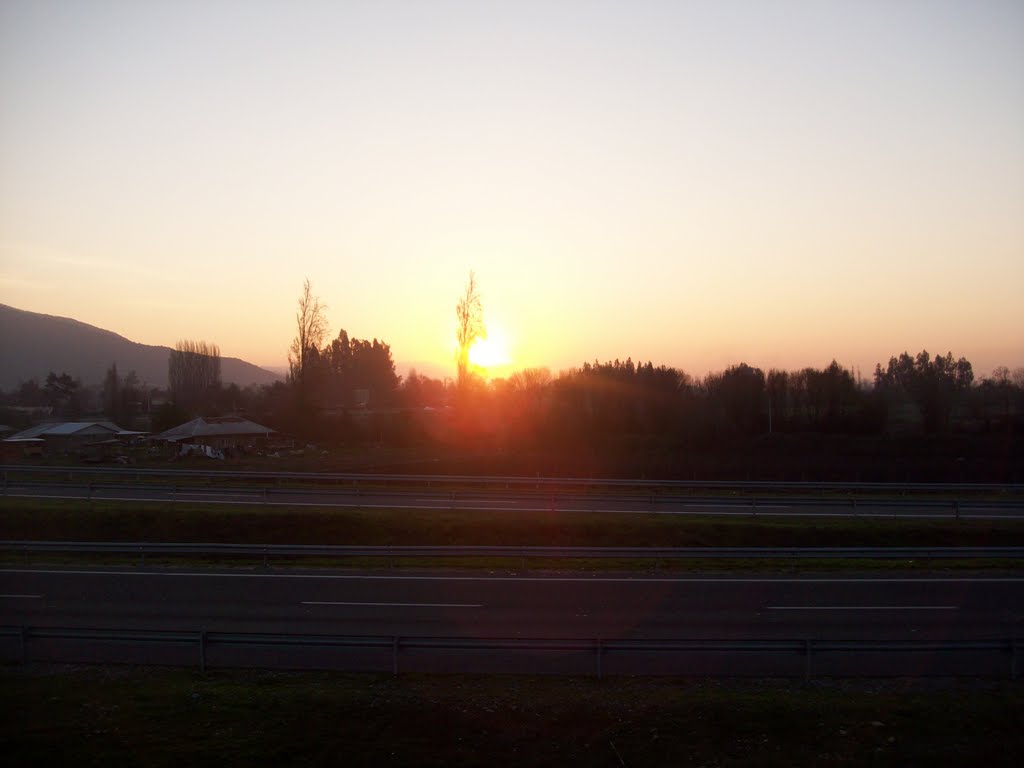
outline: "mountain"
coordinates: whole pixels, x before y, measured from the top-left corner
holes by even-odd
[[[68,373],[88,386],[101,385],[109,366],[115,362],[122,377],[133,369],[141,381],[151,386],[166,387],[170,347],[139,344],[112,332],[71,319],[26,311],[0,304],[0,389],[8,391],[18,386],[20,382],[35,378],[42,384],[50,371]],[[238,358],[221,357],[222,381],[226,384],[235,383],[243,387],[253,384],[270,384],[282,377]]]

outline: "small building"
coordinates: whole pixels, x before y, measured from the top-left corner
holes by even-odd
[[[22,458],[39,458],[43,456],[43,450],[45,446],[45,441],[40,438],[29,438],[19,439],[9,438],[4,440],[0,441],[0,459],[6,462],[11,461],[16,461]]]
[[[220,449],[243,450],[255,445],[264,445],[274,433],[274,430],[238,416],[222,416],[220,417],[200,417],[156,435],[153,439],[184,445],[200,445]]]
[[[94,421],[46,423],[40,424],[13,435],[3,442],[7,445],[16,445],[26,455],[36,455],[40,452],[52,455],[77,455],[95,460],[102,460],[118,454],[126,442],[145,433],[123,429],[111,421]]]

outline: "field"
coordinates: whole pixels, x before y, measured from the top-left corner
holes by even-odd
[[[565,679],[518,677],[390,677],[367,675],[243,672],[207,674],[151,668],[31,667],[0,670],[0,705],[6,713],[0,725],[0,742],[8,765],[375,765],[622,765],[763,766],[856,765],[896,766],[1013,765],[1024,750],[1024,698],[1020,684],[961,681],[824,682],[809,686],[777,681],[744,682],[679,679]]]

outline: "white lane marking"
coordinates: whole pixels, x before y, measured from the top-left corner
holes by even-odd
[[[0,594],[0,598],[13,599],[42,599],[43,595],[16,594]]]
[[[958,610],[958,606],[858,606],[854,606],[849,605],[845,606],[766,606],[766,610],[871,610],[875,611],[884,610]]]
[[[743,509],[749,511],[753,510],[772,509],[789,509],[793,505],[777,504],[770,504],[760,503],[756,505],[736,503],[728,504],[722,504],[695,502],[684,502],[679,506],[690,508],[725,509]]]
[[[175,496],[180,496],[195,497],[199,499],[203,499],[210,497],[217,499],[256,499],[262,498],[261,494],[247,490],[234,490],[230,494],[217,493],[216,490],[179,490]],[[121,497],[114,497],[115,500]]]
[[[946,577],[928,578],[924,577],[906,578],[891,577],[869,578],[840,578],[758,577],[735,578],[713,577],[708,578],[692,577],[671,578],[667,577],[646,577],[626,578],[604,577],[553,577],[414,575],[319,574],[299,573],[253,573],[84,570],[45,569],[16,569],[0,568],[0,574],[99,575],[153,577],[291,579],[315,579],[345,581],[444,581],[461,582],[468,581],[574,583],[733,583],[741,584],[762,583],[798,583],[817,584],[832,583],[877,584],[910,583],[936,584],[943,583],[1024,583],[1024,577],[994,577],[988,578]]]
[[[348,602],[326,601],[303,601],[301,605],[330,606],[353,606],[376,607],[405,607],[428,608],[483,608],[482,604],[452,604],[430,603],[400,603],[378,602]]]
[[[435,506],[429,507],[430,508],[442,507],[446,508],[455,503],[467,503],[475,506],[479,505],[498,506],[511,509],[519,509],[513,505],[520,503],[516,501],[507,501],[503,500],[495,501],[479,501],[475,500],[463,502],[454,501],[443,499],[431,499],[415,499],[416,502],[429,503],[433,502]],[[366,505],[369,506],[377,506],[375,505]]]

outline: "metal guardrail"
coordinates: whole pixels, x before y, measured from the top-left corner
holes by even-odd
[[[739,501],[752,506],[765,505],[853,507],[920,507],[949,509],[956,505],[969,505],[974,508],[999,509],[1024,509],[1024,498],[1012,500],[971,499],[961,498],[951,499],[884,497],[861,498],[850,496],[788,496],[784,495],[728,497],[718,496],[653,494],[626,496],[543,491],[518,490],[501,493],[502,497],[511,500],[540,500],[544,502],[572,503],[617,502],[632,500],[653,505],[680,504],[696,506],[734,505]],[[480,491],[442,491],[438,490],[309,488],[268,486],[222,486],[90,481],[85,483],[61,482],[62,487],[79,489],[90,495],[99,492],[140,488],[146,491],[173,494],[180,492],[203,493],[211,496],[247,493],[268,501],[271,496],[336,496],[345,498],[367,496],[375,493],[399,497],[405,496],[426,497],[437,500],[471,502],[475,499],[491,499],[490,495]],[[19,480],[13,488],[53,487],[53,483],[37,480]],[[4,490],[9,490],[13,485],[9,483]]]
[[[527,546],[448,546],[414,545],[408,546],[239,544],[229,543],[116,542],[33,541],[0,541],[0,551],[31,553],[75,553],[132,555],[140,557],[166,555],[226,555],[263,558],[265,565],[271,557],[370,558],[492,558],[541,559],[640,559],[659,560],[684,559],[1024,559],[1024,547],[706,547],[591,547]]]
[[[29,475],[62,476],[69,479],[75,476],[114,476],[139,479],[157,477],[199,479],[209,481],[243,481],[264,480],[273,482],[292,481],[315,484],[332,484],[411,485],[431,487],[472,486],[495,488],[560,488],[571,487],[619,489],[703,489],[777,492],[790,489],[801,493],[845,491],[902,493],[906,492],[986,494],[1024,494],[1024,483],[989,484],[934,483],[821,482],[680,480],[612,479],[571,477],[565,478],[542,477],[404,474],[243,471],[210,471],[196,470],[88,467],[44,467],[24,465],[0,465],[3,484],[7,483],[9,475]]]
[[[606,659],[612,655],[646,654],[675,655],[699,653],[739,654],[767,654],[803,657],[803,678],[808,681],[813,675],[813,659],[824,654],[915,654],[949,652],[997,652],[1009,656],[1009,678],[1018,677],[1021,641],[1017,638],[924,642],[869,641],[800,639],[763,640],[711,639],[614,639],[580,638],[574,639],[369,636],[251,633],[229,632],[141,630],[12,626],[2,626],[0,638],[16,638],[19,646],[18,658],[23,664],[31,660],[30,644],[35,641],[53,640],[86,643],[112,643],[140,645],[195,646],[199,669],[205,672],[208,666],[208,650],[215,645],[222,648],[263,646],[276,649],[321,648],[376,649],[390,653],[391,674],[399,675],[401,651],[548,652],[571,652],[594,655],[593,674],[604,677]],[[65,658],[60,660],[75,661],[79,658]]]

